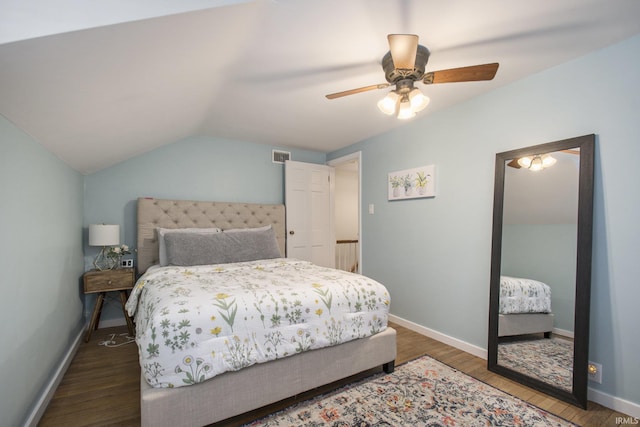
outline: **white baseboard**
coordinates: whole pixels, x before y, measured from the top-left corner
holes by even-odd
[[[426,336],[486,360],[487,358],[487,350],[433,330],[394,315],[390,314],[389,321],[393,322]],[[640,405],[600,391],[592,388],[588,388],[588,399],[603,406],[630,416],[635,419],[627,422],[629,424],[639,424],[633,421],[640,419]]]
[[[574,332],[572,331],[556,328],[553,328],[552,333],[556,335],[558,335],[569,338],[573,339],[574,337]]]
[[[592,388],[588,388],[588,399],[603,406],[630,416],[636,420],[627,420],[626,424],[625,422],[616,423],[616,425],[623,425],[621,424],[634,425],[639,424],[640,416],[640,406],[639,404],[622,399]]]
[[[446,335],[434,330],[391,314],[389,316],[389,320],[402,326],[421,334],[461,350],[485,360],[487,359],[487,350],[482,348],[450,336]]]
[[[56,390],[63,378],[80,345],[86,329],[81,329],[78,333],[69,349],[68,349],[53,376],[45,386],[31,411],[25,421],[24,426],[33,427],[37,426]]]

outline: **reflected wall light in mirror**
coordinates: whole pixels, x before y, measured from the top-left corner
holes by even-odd
[[[587,398],[587,382],[593,202],[593,172],[595,135],[587,135],[496,154],[490,290],[489,333],[488,340],[488,369],[565,401],[586,408]],[[540,282],[549,288],[550,307],[526,313],[504,311],[501,295],[502,284],[505,280],[520,283]],[[565,348],[567,361],[555,366],[548,365],[552,358],[545,359],[542,350],[528,351],[533,357],[524,363],[524,356],[518,355],[514,364],[505,351],[515,342],[545,346],[556,341]],[[518,159],[540,157],[540,163],[548,153],[558,161],[553,168],[540,168],[538,173],[531,174],[526,166],[518,164]],[[555,373],[563,370],[568,373],[563,381],[556,380]],[[541,365],[549,369],[553,374],[540,370]],[[564,308],[561,301],[570,301]]]

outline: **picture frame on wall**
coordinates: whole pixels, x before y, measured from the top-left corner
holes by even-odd
[[[435,197],[436,193],[435,188],[436,170],[435,165],[430,165],[388,173],[388,201],[421,198]]]

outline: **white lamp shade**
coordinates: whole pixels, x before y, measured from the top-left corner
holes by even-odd
[[[104,246],[119,245],[120,241],[120,236],[119,225],[95,224],[91,224],[89,227],[89,246]]]
[[[421,93],[421,92],[418,88],[414,88],[409,94],[410,103],[414,112],[419,112],[423,110],[429,104],[430,100],[428,97]]]
[[[414,117],[416,114],[414,110],[412,109],[411,104],[407,96],[400,102],[399,110],[398,108],[397,118],[403,120],[405,120]]]
[[[544,169],[545,168],[552,166],[556,163],[556,159],[550,155],[548,154],[546,154],[542,156],[542,161]]]
[[[540,156],[535,156],[532,160],[529,167],[529,170],[534,171],[539,171],[543,169],[543,165],[542,160]]]
[[[523,157],[519,159],[518,159],[517,163],[522,167],[527,168],[531,167],[532,159],[531,157]]]
[[[379,101],[377,105],[381,112],[388,115],[391,115],[395,113],[398,101],[400,97],[395,91],[390,91],[384,98]]]

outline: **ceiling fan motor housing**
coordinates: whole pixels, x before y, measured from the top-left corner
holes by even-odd
[[[396,69],[390,51],[386,53],[382,59],[382,66],[385,73],[385,78],[389,83],[394,84],[399,81],[409,79],[415,81],[421,80],[424,75],[426,67],[430,54],[429,50],[425,47],[421,45],[418,45],[416,55],[415,65],[413,69]]]

